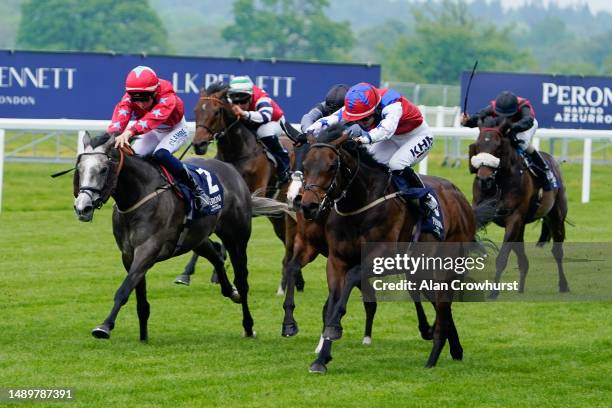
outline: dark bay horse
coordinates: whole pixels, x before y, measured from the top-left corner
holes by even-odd
[[[282,335],[287,337],[296,335],[298,331],[298,325],[294,315],[295,304],[294,297],[295,278],[304,266],[310,263],[320,254],[327,257],[329,251],[325,228],[331,207],[330,205],[324,205],[314,219],[306,219],[302,211],[296,211],[296,231],[292,255],[285,265],[285,274],[287,281],[285,299],[283,306],[285,313],[282,328]],[[373,322],[377,308],[377,303],[363,300],[366,317],[363,344],[371,344]],[[418,328],[423,339],[432,340],[432,329],[428,322],[420,301],[414,301],[419,322]],[[321,341],[318,348],[323,345]],[[367,298],[372,299],[372,295]],[[367,288],[359,288],[365,290]]]
[[[338,340],[342,334],[341,319],[345,312],[351,287],[360,281],[361,244],[365,242],[410,242],[418,218],[416,211],[412,211],[402,199],[396,198],[380,201],[377,205],[369,206],[375,201],[396,189],[391,185],[388,168],[376,162],[364,148],[359,147],[345,135],[340,127],[332,126],[318,136],[318,143],[312,144],[304,162],[304,193],[300,204],[306,218],[315,219],[327,201],[333,201],[334,207],[327,218],[325,229],[329,250],[327,266],[327,276],[329,295],[324,307],[325,321],[324,342],[316,360],[311,364],[310,372],[325,373],[327,369],[326,365],[331,359],[332,340]],[[463,194],[451,182],[435,177],[424,177],[424,182],[437,192],[444,219],[447,242],[470,243],[475,240],[476,220],[472,209]],[[443,295],[438,291],[435,298],[436,319],[433,337],[433,347],[426,365],[433,368],[448,338],[451,356],[455,359],[462,359],[463,351],[452,316],[448,292]],[[422,234],[420,240],[435,242],[435,238],[429,234]]]
[[[177,243],[181,234],[186,207],[183,201],[170,191],[170,187],[157,168],[148,162],[130,155],[131,151],[117,150],[114,146],[114,135],[105,134],[92,139],[87,134],[84,138],[84,153],[78,155],[74,182],[75,210],[80,221],[91,221],[95,210],[100,207],[112,196],[116,203],[113,213],[113,231],[127,275],[115,295],[113,308],[105,321],[91,332],[95,338],[109,338],[120,309],[126,303],[131,293],[135,288],[141,340],[147,340],[148,334],[147,325],[150,309],[147,299],[145,273],[156,263],[192,250],[212,261],[219,274],[221,294],[242,305],[244,335],[253,336],[253,321],[248,304],[248,292],[247,245],[251,232],[251,215],[264,215],[283,212],[286,208],[281,204],[265,198],[252,197],[245,183],[233,167],[221,161],[194,159],[188,161],[195,165],[204,165],[216,174],[224,190],[224,206],[218,213],[193,219],[180,248],[177,252]],[[222,256],[211,243],[209,236],[215,232],[227,249],[234,269],[236,290],[230,283],[224,269]]]
[[[528,169],[523,159],[511,144],[510,138],[507,134],[510,124],[502,118],[488,117],[479,126],[479,135],[475,143],[469,147],[470,165],[470,172],[476,174],[473,184],[473,205],[478,205],[487,200],[493,201],[497,207],[494,218],[489,219],[505,229],[503,244],[496,259],[496,272],[495,281],[499,283],[502,273],[507,265],[509,254],[512,249],[516,253],[520,274],[519,291],[523,293],[529,265],[524,246],[525,225],[539,219],[543,220],[541,233],[537,245],[542,246],[552,238],[553,242],[552,253],[557,263],[559,279],[559,292],[568,292],[569,288],[562,265],[563,253],[562,245],[565,238],[565,222],[568,209],[566,192],[559,167],[553,157],[544,152],[540,152],[559,182],[559,188],[548,191],[542,191],[535,178]],[[489,297],[496,298],[500,293],[494,290]]]
[[[212,141],[217,141],[217,150],[216,159],[232,164],[242,176],[251,192],[264,191],[267,196],[273,196],[281,201],[285,200],[288,183],[277,187],[277,175],[274,165],[268,157],[262,144],[258,142],[255,133],[234,115],[227,99],[228,84],[214,83],[205,90],[201,90],[200,97],[194,109],[196,126],[196,130],[193,140],[193,144],[196,154],[202,155],[206,153],[209,145]],[[295,222],[290,216],[282,217],[274,216],[269,218],[273,226],[275,233],[285,246],[284,265],[291,256],[295,231]],[[195,255],[183,274],[192,274],[197,255]],[[280,140],[284,147],[291,152],[294,144],[287,140]],[[300,271],[297,281],[297,286],[299,290],[303,289],[304,282]],[[283,273],[283,280],[278,288],[281,295],[285,277]]]

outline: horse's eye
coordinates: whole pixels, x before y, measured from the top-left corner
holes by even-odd
[[[108,172],[108,168],[107,167],[103,167],[100,172],[102,174],[106,174]]]

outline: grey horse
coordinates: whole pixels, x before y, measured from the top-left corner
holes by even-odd
[[[219,273],[219,280],[222,295],[242,305],[244,336],[253,336],[253,320],[248,305],[248,292],[247,245],[251,232],[251,217],[258,215],[283,214],[288,209],[283,203],[260,197],[252,196],[242,178],[232,166],[217,160],[189,159],[189,164],[204,165],[216,174],[224,190],[224,206],[218,213],[194,219],[183,236],[181,246],[177,246],[183,227],[187,206],[173,193],[157,167],[145,160],[132,156],[132,152],[114,148],[114,135],[104,134],[93,138],[88,135],[84,136],[84,152],[78,156],[74,180],[75,210],[79,220],[85,222],[92,220],[95,209],[99,208],[112,196],[116,203],[112,216],[114,236],[122,255],[122,259],[127,275],[115,295],[112,310],[104,322],[93,329],[92,334],[95,338],[108,339],[120,309],[127,301],[132,290],[136,290],[137,307],[140,329],[140,340],[146,341],[148,337],[147,322],[150,312],[150,306],[147,300],[145,273],[156,263],[193,250],[210,261]],[[230,284],[224,267],[223,256],[211,243],[209,236],[215,232],[229,253],[235,276],[235,288]]]

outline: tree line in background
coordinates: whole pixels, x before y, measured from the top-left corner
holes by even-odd
[[[535,1],[521,8],[504,11],[499,0],[487,1],[444,0],[436,2],[378,0],[374,6],[369,0],[342,1],[316,0],[235,0],[230,4],[208,0],[199,1],[177,0],[168,3],[162,0],[119,2],[110,0],[6,0],[4,7],[19,7],[21,12],[15,43],[17,49],[137,52],[164,54],[227,56],[349,62],[373,62],[382,64],[384,78],[397,81],[457,84],[460,71],[469,70],[477,58],[480,69],[519,72],[547,72],[590,75],[612,75],[612,14],[606,13],[591,14],[588,7],[561,8],[551,5],[547,8]],[[14,14],[1,13],[0,22],[14,22]]]

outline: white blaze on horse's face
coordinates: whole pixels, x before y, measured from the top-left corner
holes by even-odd
[[[301,177],[294,177],[288,188],[287,193],[287,203],[292,207],[294,206],[294,202],[296,198],[299,194],[302,187],[302,181]]]
[[[109,170],[107,163],[109,158],[104,154],[96,154],[92,155],[82,155],[76,168],[79,173],[79,193],[74,202],[74,208],[78,218],[81,221],[87,222],[92,220],[96,201],[100,199],[100,193],[104,188],[107,177],[107,173]],[[86,148],[85,153],[91,153],[103,149],[102,145],[95,150],[90,147]]]

